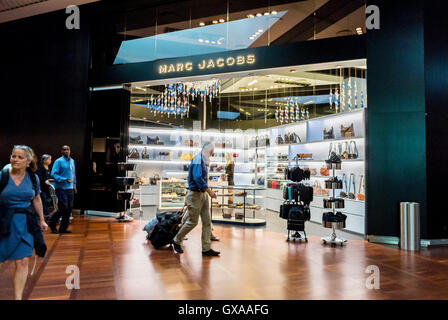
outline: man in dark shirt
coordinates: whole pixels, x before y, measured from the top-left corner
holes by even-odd
[[[173,240],[173,247],[177,253],[184,253],[180,243],[190,231],[198,224],[199,216],[201,216],[202,224],[202,254],[206,256],[218,256],[220,253],[211,249],[211,220],[209,200],[209,196],[213,199],[217,195],[207,186],[207,168],[206,164],[209,158],[214,153],[214,146],[210,143],[206,143],[203,147],[201,152],[193,158],[190,164],[188,174],[188,191],[186,197],[187,213],[186,211],[187,219]]]

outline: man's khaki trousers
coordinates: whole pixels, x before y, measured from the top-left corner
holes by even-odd
[[[210,212],[209,197],[206,192],[198,192],[189,190],[186,196],[186,200],[187,210],[185,214],[186,218],[181,228],[177,234],[173,239],[175,243],[180,244],[187,234],[197,226],[200,215],[202,222],[202,251],[207,251],[210,249],[211,241],[211,217]]]

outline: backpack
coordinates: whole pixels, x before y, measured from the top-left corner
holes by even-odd
[[[0,194],[2,193],[4,189],[7,185],[9,181],[9,169],[3,169],[0,173],[0,178],[1,176],[0,183]],[[38,192],[36,174],[33,172],[28,166],[26,170],[31,180],[33,188],[33,189],[37,195]]]

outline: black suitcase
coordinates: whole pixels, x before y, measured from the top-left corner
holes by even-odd
[[[306,218],[305,214],[305,210],[304,206],[300,205],[296,205],[289,210],[289,215],[287,223],[287,229],[291,231],[304,231]]]
[[[174,212],[170,212],[162,213],[157,215],[158,222],[155,227],[149,239],[154,247],[157,249],[171,244],[173,239],[181,227],[182,220],[185,210],[183,209],[180,211]]]

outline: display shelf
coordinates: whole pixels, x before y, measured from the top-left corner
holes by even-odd
[[[169,160],[171,159],[165,160],[153,160],[143,159],[145,160],[139,159],[128,159],[128,163],[143,164],[156,164],[171,165],[188,164],[192,161],[174,160]]]
[[[355,199],[343,198],[345,202],[346,201],[347,201],[359,203],[365,203],[365,200],[359,200]],[[312,195],[314,196],[312,197],[323,198],[328,198],[331,196]]]
[[[363,162],[366,160],[362,159],[342,159],[342,161],[343,163],[348,162]],[[299,159],[298,161],[303,163],[304,162],[324,162],[328,159],[323,160],[311,159],[307,160],[305,159],[301,160]],[[291,162],[293,162],[292,160]]]

